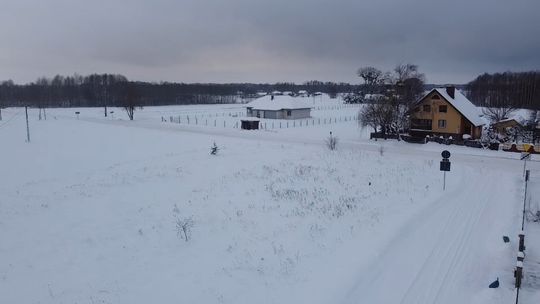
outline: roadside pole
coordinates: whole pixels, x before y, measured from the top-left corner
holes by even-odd
[[[446,181],[445,183],[446,177],[446,171],[444,171],[443,174],[443,192],[445,189],[445,185]]]
[[[30,133],[29,128],[28,111],[28,106],[25,106],[26,119],[27,135],[27,142],[30,143]]]

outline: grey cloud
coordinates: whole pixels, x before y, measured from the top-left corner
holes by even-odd
[[[133,79],[150,80],[228,82],[238,81],[255,82],[322,80],[358,82],[354,72],[359,66],[374,65],[386,70],[401,62],[418,63],[431,82],[465,82],[484,72],[540,68],[540,39],[535,38],[539,35],[540,21],[536,14],[540,8],[540,1],[524,0],[514,2],[491,0],[438,2],[423,0],[337,1],[311,0],[283,1],[232,0],[184,1],[160,0],[153,1],[131,0],[94,1],[56,0],[22,0],[3,4],[0,17],[0,79],[12,78],[19,82],[32,81],[38,76],[64,73],[119,72]]]

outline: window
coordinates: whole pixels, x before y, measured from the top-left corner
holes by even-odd
[[[414,110],[415,112],[419,112],[420,111],[420,107],[415,107]]]
[[[438,120],[438,128],[440,128],[441,129],[446,128],[446,120]]]
[[[439,105],[439,112],[443,113],[447,113],[447,105]]]
[[[423,105],[423,111],[426,112],[431,112],[431,106],[429,105]]]
[[[433,99],[437,100],[441,98],[436,94],[432,96],[432,100]]]
[[[291,116],[292,115],[292,111],[291,110],[287,110],[287,116]]]

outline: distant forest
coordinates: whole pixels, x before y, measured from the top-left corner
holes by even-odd
[[[357,84],[311,81],[302,84],[288,83],[263,84],[243,83],[218,84],[212,83],[173,83],[167,82],[155,83],[135,81],[129,81],[125,76],[116,74],[93,74],[85,76],[76,75],[70,76],[55,76],[51,78],[42,77],[31,83],[25,84],[16,84],[9,80],[0,82],[0,107],[27,106],[43,108],[50,107],[91,107],[136,105],[141,106],[192,104],[231,103],[240,101],[247,102],[256,97],[258,92],[287,91],[297,92],[303,89],[311,93],[322,92],[334,96],[340,93],[364,92],[364,85]],[[480,106],[501,107],[514,107],[534,109],[540,109],[540,71],[510,72],[482,75],[465,85],[458,85],[474,103]],[[432,84],[424,84],[426,91],[436,86]]]
[[[358,86],[345,83],[340,83],[313,81],[309,81],[302,84],[286,83],[264,84],[240,83],[223,84],[203,83],[171,83],[167,82],[157,83],[130,81],[123,75],[111,74],[94,74],[86,76],[56,76],[52,78],[40,78],[36,81],[28,84],[15,84],[11,81],[0,82],[0,106],[28,106],[44,108],[49,107],[84,107],[123,106],[130,104],[142,106],[189,104],[233,103],[239,100],[248,101],[256,97],[258,92],[287,91],[296,92],[300,90],[305,90],[309,92],[322,92],[334,95],[340,93],[358,91]]]
[[[470,99],[478,105],[490,107],[503,107],[524,108],[540,110],[540,71],[533,71],[529,72],[510,72],[490,74],[484,74],[479,76],[474,80],[470,82],[466,85],[466,91]]]

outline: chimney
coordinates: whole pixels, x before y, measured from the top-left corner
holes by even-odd
[[[453,86],[447,86],[446,89],[447,94],[453,99],[455,98],[455,87]]]

